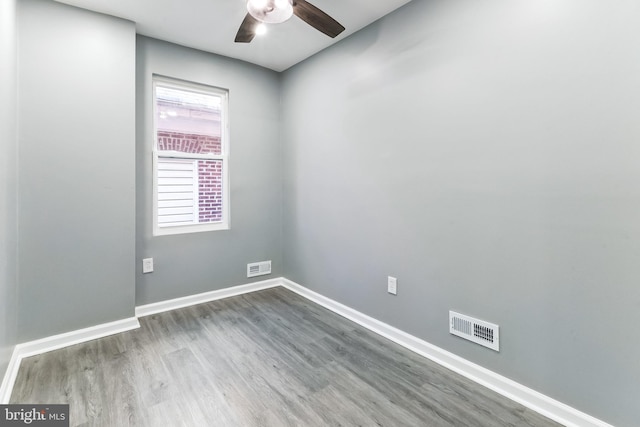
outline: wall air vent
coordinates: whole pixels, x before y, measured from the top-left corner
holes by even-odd
[[[247,277],[252,277],[271,274],[271,261],[262,261],[264,262],[259,262],[247,264]]]
[[[470,317],[465,315],[450,311],[449,316],[450,333],[499,352],[499,326],[494,324]]]

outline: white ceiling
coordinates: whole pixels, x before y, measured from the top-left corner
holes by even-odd
[[[309,0],[346,27],[345,31],[333,40],[294,16],[286,23],[270,25],[267,34],[257,37],[249,44],[233,43],[236,33],[246,13],[246,0],[55,0],[63,3],[130,20],[136,23],[137,32],[143,35],[253,63],[278,71],[282,71],[355,32],[410,1],[406,0]]]

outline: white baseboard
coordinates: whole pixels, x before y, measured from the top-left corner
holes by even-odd
[[[276,278],[222,289],[188,296],[135,307],[135,311],[136,317],[143,317],[158,313],[164,312],[199,304],[226,298],[257,291],[279,286],[282,284],[282,278]]]
[[[2,381],[0,385],[0,404],[8,404],[10,399],[12,390],[17,376],[20,365],[21,359],[18,355],[17,347],[13,349],[12,355]]]
[[[137,318],[198,304],[280,286],[284,287],[400,345],[543,415],[568,427],[613,427],[613,426],[518,383],[420,339],[315,292],[285,278],[276,278],[146,305],[140,306],[135,309],[136,318],[126,319],[17,345],[15,349],[0,388],[0,404],[8,403],[21,361],[24,358],[87,341],[137,328],[139,324]]]
[[[22,359],[77,344],[131,330],[141,327],[137,318],[134,317],[90,327],[20,344],[15,347],[0,390],[0,404],[8,404]]]
[[[376,333],[412,351],[437,363],[486,387],[551,419],[568,427],[613,427],[613,426],[507,378],[409,334],[308,289],[290,280],[282,278],[282,286]]]

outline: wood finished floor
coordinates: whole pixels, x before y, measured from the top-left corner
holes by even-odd
[[[283,288],[276,288],[142,318],[140,329],[23,359],[12,396],[11,403],[69,403],[71,426],[231,426],[235,427],[274,426],[558,426],[554,422],[399,346]]]

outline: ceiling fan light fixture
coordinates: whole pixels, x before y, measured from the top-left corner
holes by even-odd
[[[247,5],[247,10],[252,17],[261,22],[272,24],[281,23],[287,21],[293,14],[293,8],[291,0],[248,0]]]
[[[256,26],[255,31],[256,35],[260,36],[266,34],[267,30],[267,28],[265,24],[264,23],[260,23],[260,24]]]

